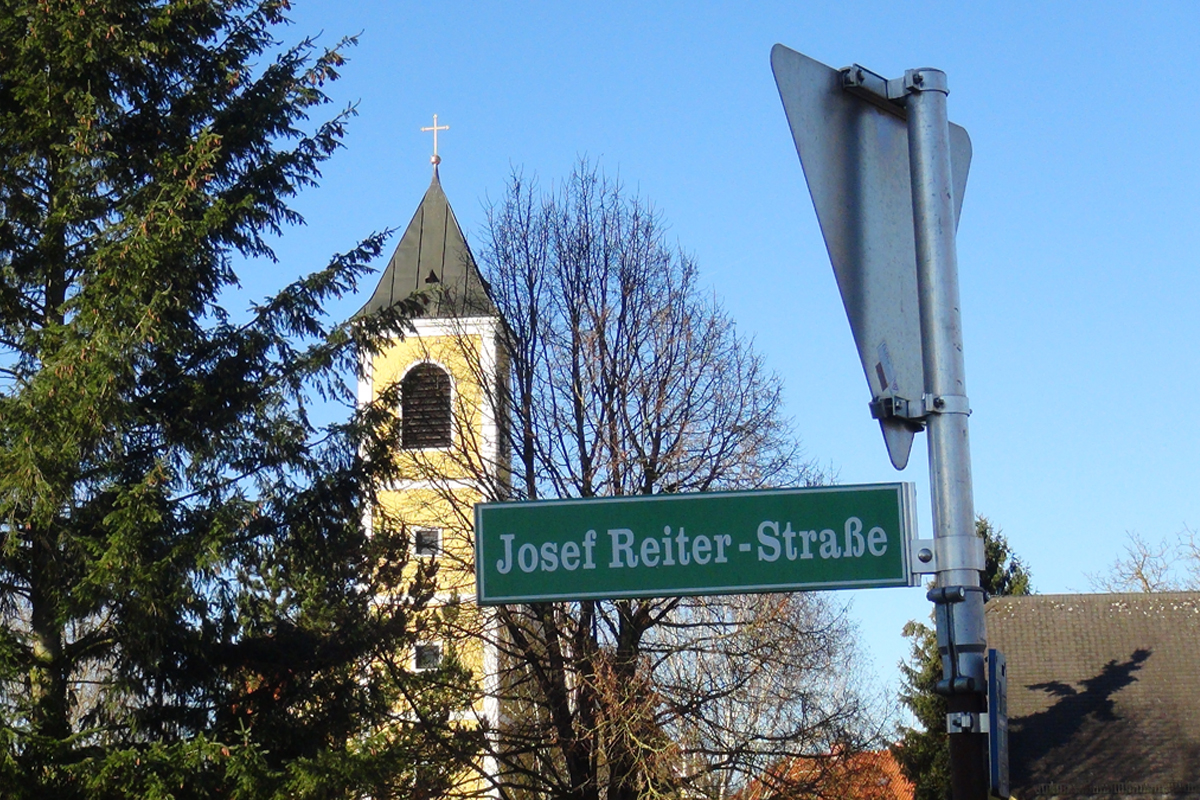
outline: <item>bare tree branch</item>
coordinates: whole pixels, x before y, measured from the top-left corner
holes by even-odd
[[[1128,532],[1124,556],[1118,558],[1110,565],[1107,572],[1087,575],[1089,584],[1094,591],[1113,592],[1156,592],[1194,590],[1200,589],[1200,542],[1195,531],[1186,525],[1174,536],[1164,537],[1159,543],[1150,543],[1137,532]]]
[[[493,500],[633,495],[819,484],[826,478],[804,455],[790,421],[783,414],[782,385],[715,299],[701,290],[693,258],[667,242],[659,212],[583,161],[558,189],[547,194],[516,172],[503,200],[490,206],[479,259],[493,300],[503,316],[500,371],[483,362],[477,339],[463,331],[460,358],[501,420],[499,459],[491,462],[474,426],[462,425],[460,448],[423,461],[419,453],[404,454],[412,479],[435,489],[430,502],[450,506],[462,536],[471,536],[471,509],[459,487],[464,479]],[[504,607],[492,625],[485,614],[460,616],[460,635],[482,637],[499,653],[501,718],[492,721],[493,784],[503,797],[534,795],[585,800],[628,800],[686,793],[722,799],[782,759],[862,746],[875,732],[854,661],[854,631],[843,610],[824,594],[630,600]],[[471,569],[467,561],[443,565],[443,573]]]

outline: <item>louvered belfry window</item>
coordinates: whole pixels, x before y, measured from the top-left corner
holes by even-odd
[[[407,449],[442,448],[450,446],[452,421],[451,400],[451,379],[447,372],[434,364],[424,363],[417,365],[408,371],[401,383],[401,415],[403,447]]]

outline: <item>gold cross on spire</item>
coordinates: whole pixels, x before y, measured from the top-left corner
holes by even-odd
[[[433,135],[433,154],[431,158],[431,163],[436,167],[441,161],[438,151],[437,136],[439,130],[449,130],[449,126],[439,126],[437,122],[437,114],[433,114],[433,126],[420,128],[422,132],[428,132],[432,131]]]

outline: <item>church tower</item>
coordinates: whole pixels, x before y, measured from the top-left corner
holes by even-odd
[[[412,321],[412,327],[371,358],[359,387],[360,403],[393,398],[400,425],[399,479],[380,491],[381,510],[404,525],[409,534],[414,559],[438,559],[438,590],[435,605],[455,609],[410,656],[413,669],[433,669],[451,655],[477,677],[479,690],[473,712],[495,725],[499,717],[493,682],[497,673],[497,656],[486,613],[475,605],[473,504],[501,496],[507,479],[501,433],[505,371],[499,348],[501,321],[439,180],[436,140],[432,181],[362,313],[384,309],[418,292],[427,299],[424,312]]]

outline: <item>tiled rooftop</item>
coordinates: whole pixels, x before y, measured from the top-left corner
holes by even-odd
[[[988,646],[999,648],[1007,658],[1011,780],[1014,797],[1105,797],[1200,798],[1200,591],[1179,593],[1048,595],[996,598],[987,603]]]

